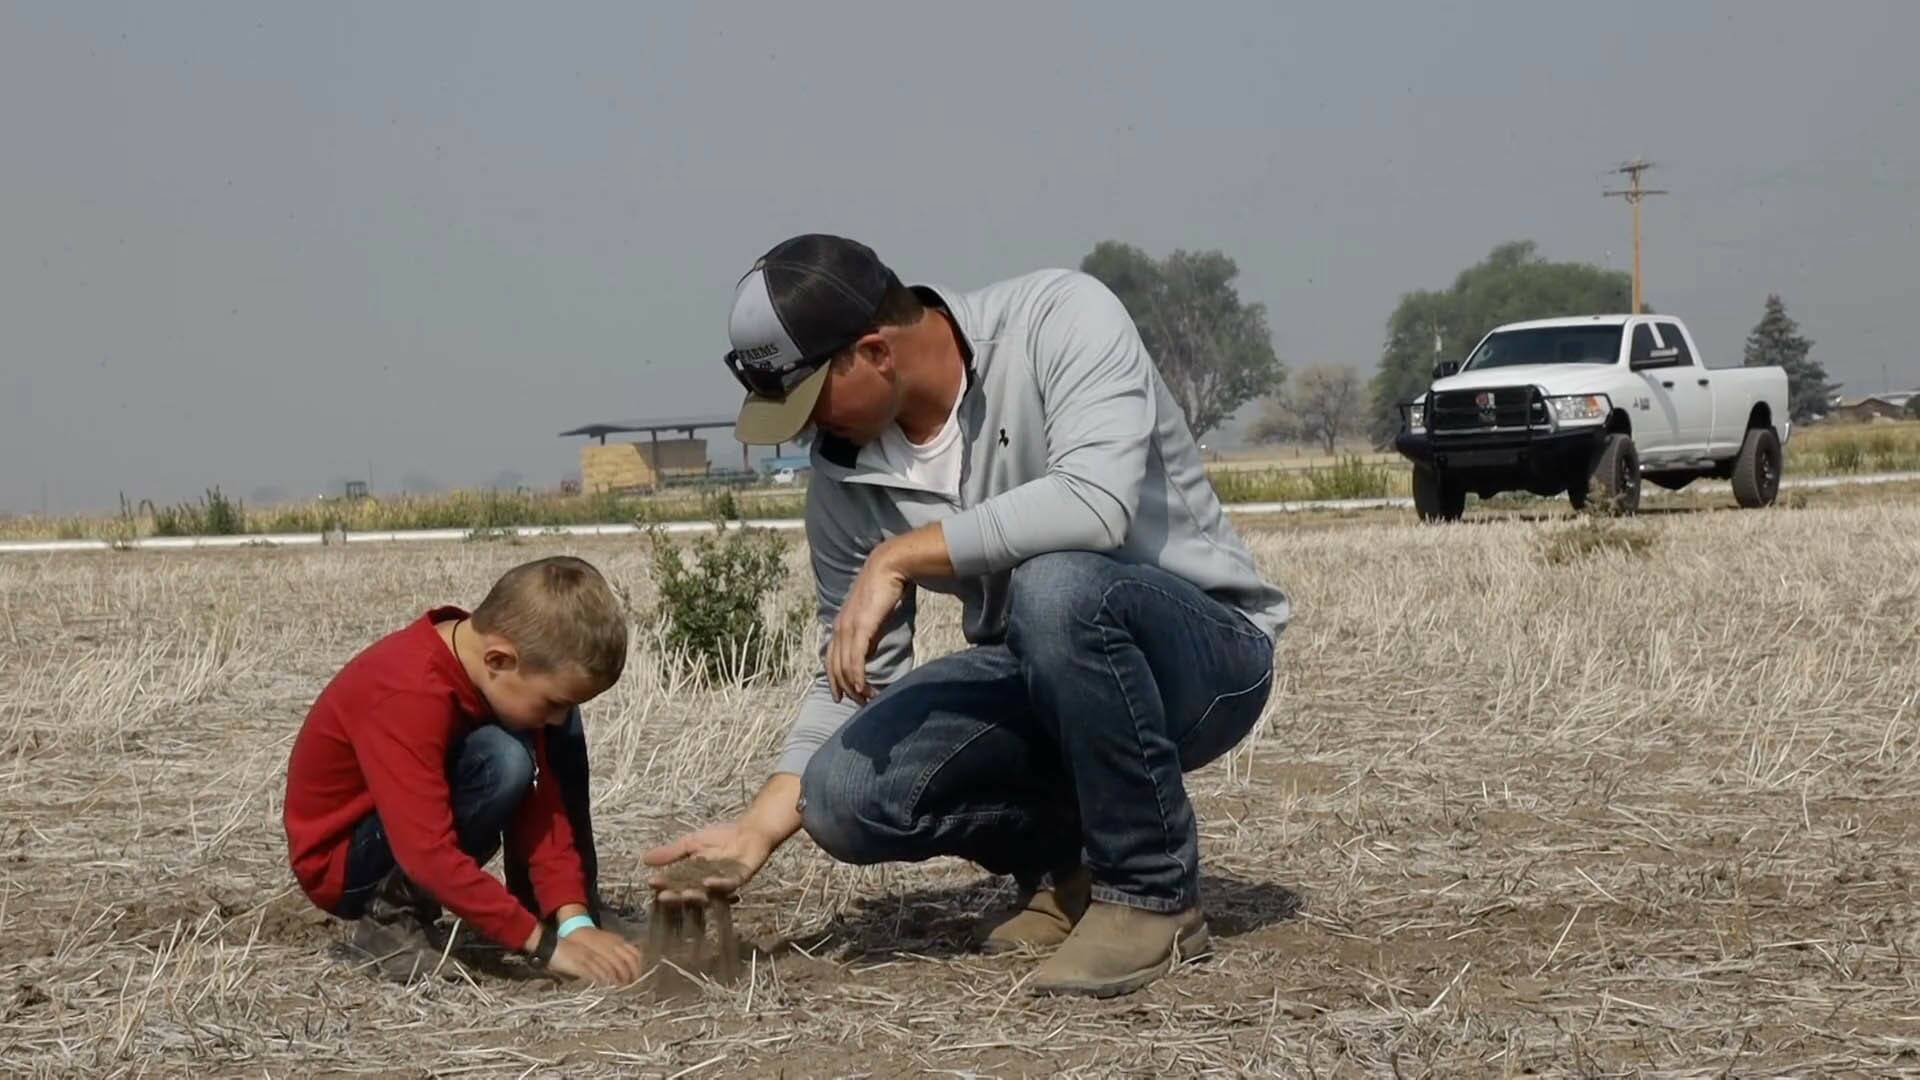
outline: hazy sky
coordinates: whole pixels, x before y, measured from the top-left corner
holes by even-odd
[[[1856,392],[1919,383],[1920,220],[1919,3],[1395,4],[761,4],[127,4],[12,1],[0,7],[0,510],[99,508],[128,496],[183,499],[214,483],[237,495],[309,495],[373,468],[375,486],[485,484],[509,472],[546,486],[575,470],[579,441],[555,433],[588,420],[730,411],[739,395],[719,364],[731,286],[755,254],[796,231],[837,231],[869,241],[905,278],[969,287],[1046,265],[1073,265],[1098,240],[1224,249],[1240,262],[1243,296],[1266,303],[1282,358],[1372,367],[1399,294],[1445,284],[1499,241],[1532,237],[1549,257],[1630,266],[1629,219],[1606,170],[1637,154],[1661,163],[1648,182],[1675,192],[1647,203],[1648,300],[1688,319],[1712,362],[1734,363],[1769,290],[1781,292],[1831,373]],[[721,461],[737,461],[729,431],[713,431]]]

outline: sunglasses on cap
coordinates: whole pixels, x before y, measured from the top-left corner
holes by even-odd
[[[783,398],[794,388],[815,372],[828,358],[823,357],[812,360],[796,360],[776,365],[762,365],[741,358],[742,350],[729,350],[724,355],[725,366],[747,392],[757,397],[774,399]]]
[[[726,366],[743,388],[755,396],[770,399],[783,398],[838,354],[870,331],[864,330],[835,347],[812,357],[780,362],[776,361],[777,353],[759,362],[751,354],[765,350],[728,350],[723,357]]]

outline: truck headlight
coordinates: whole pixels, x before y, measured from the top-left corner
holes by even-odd
[[[1610,400],[1606,395],[1579,395],[1573,396],[1551,397],[1547,399],[1557,423],[1564,425],[1603,422],[1611,411]]]
[[[1418,401],[1410,404],[1407,408],[1408,426],[1410,431],[1417,432],[1425,430],[1425,401]]]

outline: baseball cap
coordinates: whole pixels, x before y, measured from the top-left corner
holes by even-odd
[[[727,368],[747,391],[734,431],[743,443],[767,445],[790,441],[806,427],[828,373],[828,359],[872,329],[872,321],[889,289],[900,282],[868,246],[839,236],[806,233],[781,242],[761,257],[737,284],[728,324],[731,348],[724,357]]]

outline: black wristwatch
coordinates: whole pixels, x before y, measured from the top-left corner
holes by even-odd
[[[556,949],[558,940],[558,933],[542,924],[540,938],[532,955],[533,962],[538,966],[544,968],[549,965]]]

